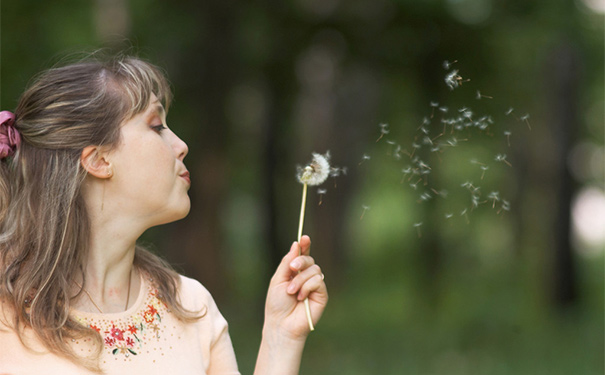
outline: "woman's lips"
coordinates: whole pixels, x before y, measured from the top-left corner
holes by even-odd
[[[190,174],[188,171],[183,173],[179,176],[186,180],[188,184],[191,184],[190,175]]]

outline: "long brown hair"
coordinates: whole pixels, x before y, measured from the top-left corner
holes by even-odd
[[[83,268],[87,258],[90,235],[90,221],[81,192],[81,186],[86,174],[80,163],[81,151],[89,145],[116,146],[120,137],[120,125],[146,109],[152,94],[156,95],[168,111],[171,98],[169,83],[160,69],[140,59],[126,56],[107,58],[92,57],[66,66],[49,69],[38,76],[22,96],[15,111],[15,127],[21,134],[22,142],[14,156],[0,161],[0,303],[10,310],[10,325],[24,342],[23,328],[31,328],[49,350],[93,370],[99,370],[98,365],[75,354],[66,341],[73,338],[92,337],[102,349],[102,337],[89,327],[85,327],[70,318],[74,274],[84,276]],[[135,267],[153,278],[163,301],[180,320],[191,321],[199,318],[199,313],[186,310],[177,299],[178,276],[165,261],[137,244],[134,262]]]

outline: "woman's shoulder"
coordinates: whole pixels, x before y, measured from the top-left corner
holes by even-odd
[[[185,308],[197,310],[202,309],[214,304],[214,301],[209,291],[197,280],[183,275],[179,275],[179,297]]]

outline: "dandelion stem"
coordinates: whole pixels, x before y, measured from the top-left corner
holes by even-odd
[[[303,182],[303,187],[301,207],[299,223],[297,240],[300,242],[302,235],[304,220],[306,202],[307,192],[307,184]],[[308,298],[305,298],[304,303],[305,309],[310,331],[314,331],[314,330]],[[299,244],[299,256],[302,255],[302,250]]]

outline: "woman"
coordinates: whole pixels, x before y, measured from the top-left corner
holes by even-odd
[[[119,57],[104,61],[91,59],[63,67],[51,69],[41,74],[22,96],[14,114],[4,111],[0,118],[0,374],[19,374],[155,373],[198,374],[237,374],[238,370],[226,323],[208,291],[196,281],[177,274],[161,259],[136,244],[138,238],[147,228],[184,218],[190,209],[189,197],[190,177],[183,161],[188,151],[187,145],[168,128],[165,120],[171,97],[169,85],[159,69],[137,58]],[[308,296],[314,323],[320,318],[328,299],[322,273],[309,255],[310,241],[305,235],[298,243],[294,242],[271,280],[267,297],[263,333],[255,374],[297,374],[303,348],[309,330],[302,301]]]

